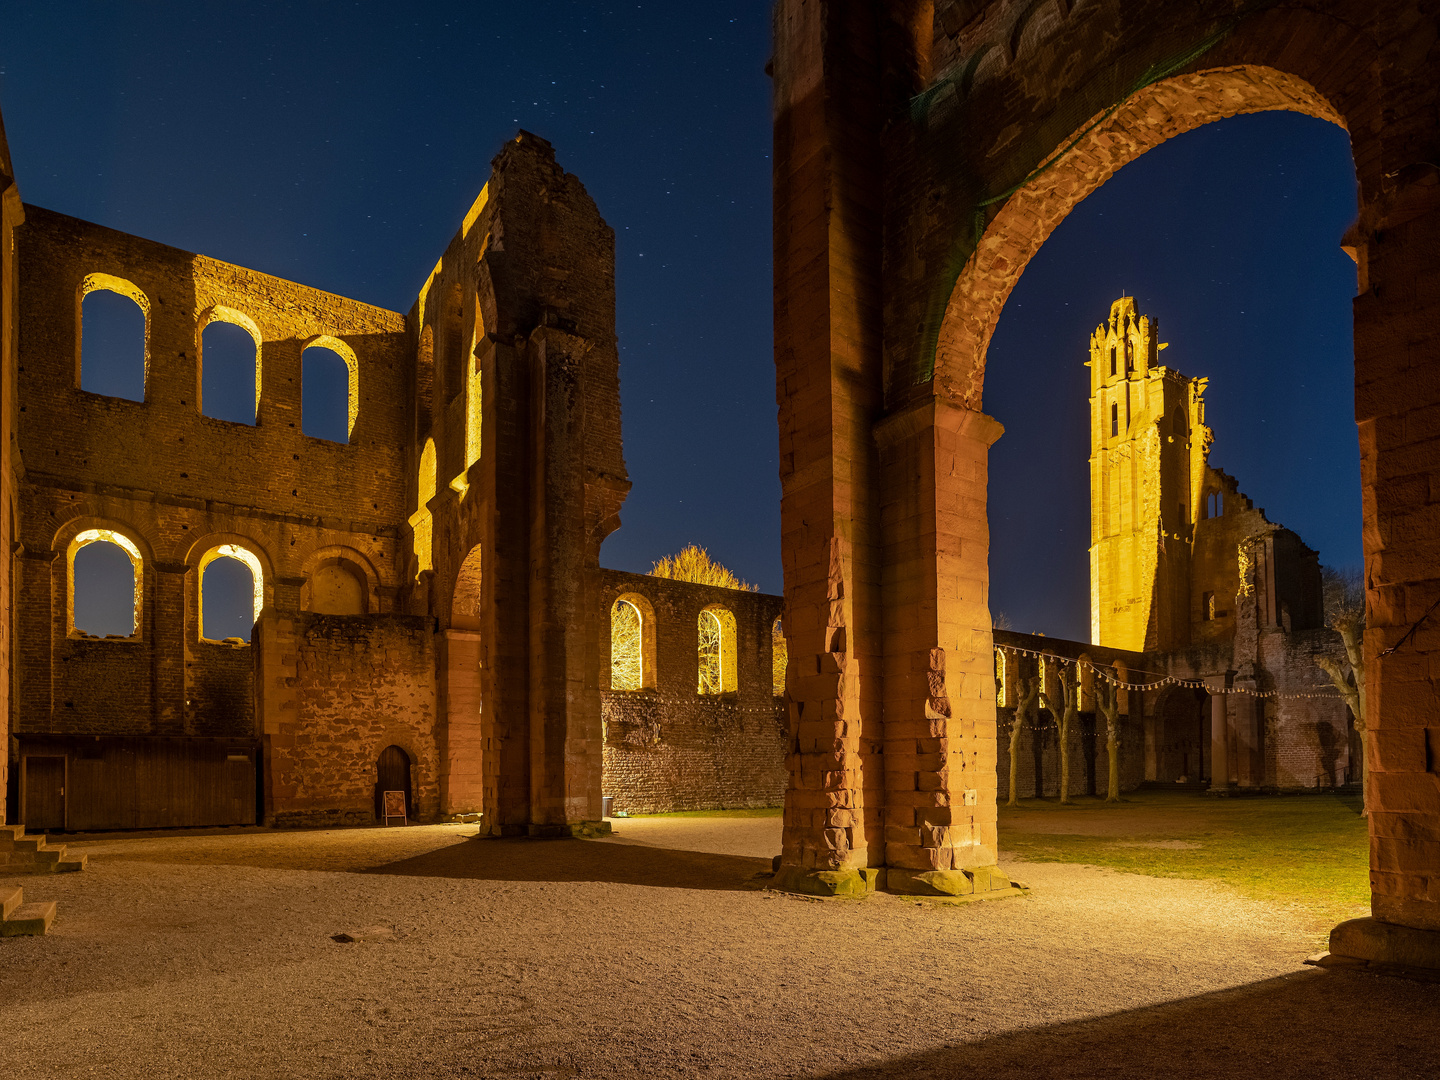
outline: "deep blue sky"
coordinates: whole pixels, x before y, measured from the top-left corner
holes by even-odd
[[[1353,415],[1352,299],[1356,288],[1355,264],[1339,249],[1340,237],[1356,215],[1355,179],[1346,132],[1332,124],[1295,114],[1269,113],[1224,120],[1171,140],[1124,168],[1066,218],[1029,265],[1004,310],[988,355],[984,405],[1007,429],[990,456],[992,609],[1006,612],[1016,629],[1089,640],[1088,337],[1120,295],[1134,295],[1141,313],[1159,319],[1164,363],[1190,376],[1208,376],[1206,415],[1215,435],[1210,463],[1237,477],[1242,491],[1274,521],[1296,530],[1328,565],[1358,565],[1361,558],[1358,442]]]
[[[23,196],[32,203],[404,312],[487,176],[491,157],[521,127],[551,140],[562,165],[580,177],[617,234],[617,288],[626,456],[634,488],[601,557],[606,565],[637,570],[693,540],[765,591],[781,590],[771,304],[769,3],[466,3],[413,9],[394,4],[4,4],[0,100]],[[1086,636],[1088,512],[1085,339],[1123,288],[1161,322],[1169,363],[1209,377],[1215,463],[1239,476],[1244,490],[1338,564],[1359,560],[1358,467],[1351,407],[1349,307],[1354,271],[1336,244],[1355,207],[1344,133],[1312,119],[1274,115],[1226,121],[1169,143],[1127,168],[1062,225],[1019,283],[991,349],[985,408],[1008,426],[992,465],[993,600],[1022,629]],[[206,387],[206,408],[245,411],[245,388]]]

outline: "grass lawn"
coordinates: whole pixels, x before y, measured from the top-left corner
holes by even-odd
[[[1327,794],[1222,798],[1180,792],[1144,791],[1129,794],[1118,805],[1085,796],[1065,807],[1054,800],[1021,800],[1017,807],[999,807],[999,839],[1001,851],[1025,860],[1076,863],[1153,876],[1209,879],[1224,882],[1253,899],[1297,906],[1314,916],[1317,927],[1328,928],[1339,921],[1369,914],[1368,833],[1357,798]]]

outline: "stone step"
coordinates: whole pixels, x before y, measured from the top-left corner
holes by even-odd
[[[0,923],[9,917],[11,913],[23,903],[23,891],[22,887],[0,885]]]
[[[4,824],[0,824],[0,848],[11,842],[25,835],[25,825],[17,823],[8,823]]]
[[[0,850],[21,851],[33,852],[44,848],[48,839],[43,835],[25,835],[16,837],[7,845],[3,834],[0,834]]]
[[[54,920],[56,912],[56,901],[45,901],[20,905],[0,925],[0,936],[37,936],[46,934]]]
[[[44,847],[34,851],[0,851],[0,873],[13,874],[33,874],[80,871],[88,864],[88,855],[68,853],[66,845],[54,847]]]

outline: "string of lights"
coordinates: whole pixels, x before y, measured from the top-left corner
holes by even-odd
[[[1306,699],[1341,700],[1337,692],[1289,692],[1274,690],[1260,690],[1242,687],[1219,687],[1210,685],[1200,679],[1186,679],[1160,673],[1140,672],[1161,676],[1154,680],[1142,683],[1122,680],[1109,668],[1088,660],[1060,656],[1054,653],[1021,648],[1016,646],[996,644],[995,650],[1016,655],[1047,659],[1055,663],[1072,664],[1079,668],[1088,668],[1096,675],[1115,687],[1126,690],[1145,691],[1155,690],[1168,686],[1178,686],[1205,690],[1214,695],[1244,695],[1260,699]]]

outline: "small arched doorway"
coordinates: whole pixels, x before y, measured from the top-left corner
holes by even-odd
[[[374,802],[376,818],[383,821],[383,793],[387,791],[404,791],[406,818],[413,817],[411,774],[411,759],[403,749],[395,745],[389,745],[380,753],[377,763],[377,779],[374,795]]]

